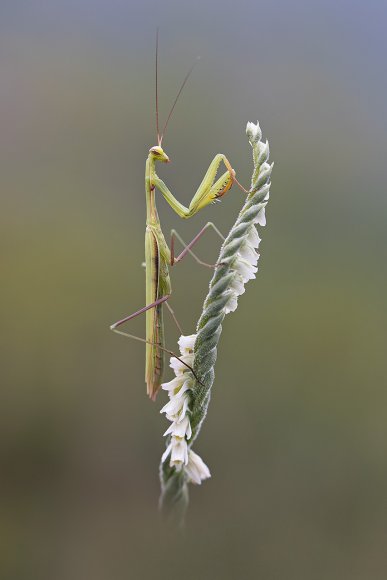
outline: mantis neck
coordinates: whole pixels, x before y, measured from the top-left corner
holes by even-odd
[[[146,162],[145,181],[146,205],[146,223],[149,225],[155,225],[159,224],[159,219],[156,206],[155,195],[155,189],[153,183],[153,177],[155,174],[155,161],[153,157],[149,155]]]

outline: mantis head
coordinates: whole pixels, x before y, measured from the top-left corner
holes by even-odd
[[[167,163],[171,160],[169,158],[164,151],[161,146],[153,146],[149,151],[150,156],[154,158],[155,160],[160,161],[166,163]]]

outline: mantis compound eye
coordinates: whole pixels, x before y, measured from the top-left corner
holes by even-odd
[[[164,154],[162,148],[159,146],[153,146],[149,151],[149,152],[158,157],[163,156]]]
[[[151,155],[152,155],[158,160],[164,162],[169,162],[169,158],[160,146],[154,146],[149,150]]]

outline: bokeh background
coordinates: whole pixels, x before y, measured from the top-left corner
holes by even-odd
[[[386,3],[379,1],[256,1],[136,2],[129,0],[1,0],[0,33],[1,332],[1,577],[5,580],[237,579],[380,580],[387,576],[387,542],[386,232]],[[249,183],[252,164],[245,132],[246,121],[259,119],[275,162],[267,228],[263,232],[259,278],[248,286],[237,312],[226,319],[220,346],[212,405],[196,448],[211,468],[213,478],[192,492],[186,532],[175,535],[162,526],[157,513],[159,461],[166,421],[158,412],[166,397],[162,393],[155,405],[146,398],[143,377],[144,346],[111,334],[108,324],[144,305],[144,164],[148,148],[155,144],[154,93],[154,50],[156,25],[160,25],[160,106],[163,119],[187,69],[198,55],[202,57],[179,103],[163,144],[174,162],[159,171],[179,199],[188,203],[212,157],[219,151],[230,157],[242,183]],[[186,333],[193,332],[210,275],[189,259],[173,271],[173,306]],[[243,201],[235,188],[221,203],[183,223],[160,198],[159,211],[166,232],[176,226],[187,240],[210,218],[226,233]],[[215,261],[220,243],[210,234],[198,244],[198,252],[206,261]],[[168,344],[174,349],[178,333],[167,320]],[[133,322],[131,331],[144,334],[143,319]]]

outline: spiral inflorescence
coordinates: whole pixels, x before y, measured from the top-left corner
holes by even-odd
[[[254,169],[249,193],[236,221],[222,245],[214,274],[209,285],[209,289],[197,327],[197,335],[194,348],[194,360],[193,367],[196,377],[192,377],[192,384],[190,394],[190,423],[192,431],[188,444],[189,449],[197,437],[207,412],[215,375],[214,368],[217,357],[217,347],[222,330],[222,324],[226,314],[236,309],[238,296],[244,292],[244,285],[250,278],[255,278],[256,266],[259,255],[255,252],[260,240],[255,228],[257,224],[265,226],[265,208],[269,199],[270,181],[273,164],[269,164],[269,146],[267,141],[263,144],[261,130],[259,124],[247,123],[246,132],[253,150]],[[184,474],[184,470],[177,470],[166,461],[162,461],[160,474],[162,487],[161,506],[168,509],[172,508],[183,514],[188,502],[187,478]]]

